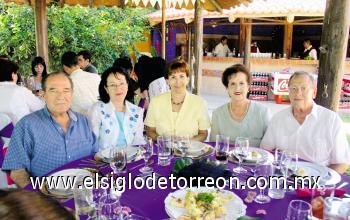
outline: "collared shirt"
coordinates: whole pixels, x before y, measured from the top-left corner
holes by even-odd
[[[207,130],[210,126],[210,121],[208,112],[207,107],[205,101],[201,97],[187,92],[183,103],[179,112],[174,114],[172,110],[171,96],[171,92],[167,92],[153,98],[152,99],[149,106],[145,121],[145,125],[155,128],[158,135],[168,135],[183,136],[188,135],[191,137],[198,135],[199,130]]]
[[[66,133],[51,115],[46,107],[44,109],[37,111],[26,116],[15,126],[3,165],[3,170],[7,170],[26,169],[30,176],[42,176],[51,171],[65,164],[96,152],[98,148],[95,136],[89,126],[87,118],[80,114],[69,110],[70,124]]]
[[[276,148],[282,149],[287,149],[298,154],[300,158],[323,165],[327,166],[331,164],[350,164],[350,151],[345,132],[343,128],[343,124],[340,118],[336,113],[314,103],[311,113],[306,117],[305,121],[300,125],[293,115],[291,107],[283,110],[274,116],[271,121],[261,143],[261,147],[270,150]]]
[[[78,69],[71,73],[70,76],[73,82],[73,90],[72,107],[71,105],[72,110],[80,113],[86,115],[91,106],[98,101],[99,94],[98,91],[99,84],[101,79],[99,75],[83,71],[84,70]]]
[[[45,103],[38,98],[29,90],[27,88],[16,85],[14,82],[0,82],[0,112],[7,114],[11,119],[12,123],[15,124],[23,117],[28,114],[43,108]]]
[[[229,48],[226,44],[224,45],[221,43],[220,43],[215,47],[214,51],[214,55],[215,53],[217,57],[226,57],[229,55],[227,54],[231,52]]]

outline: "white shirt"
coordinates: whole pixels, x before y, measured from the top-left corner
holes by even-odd
[[[316,49],[312,49],[309,54],[312,58],[313,60],[317,60],[317,53]],[[309,46],[308,48],[304,50],[304,52],[310,49],[312,46]]]
[[[162,77],[153,81],[149,84],[149,88],[148,93],[149,91],[149,97],[151,98],[153,97],[169,91],[170,91],[169,87],[164,77]]]
[[[227,54],[231,52],[228,46],[226,45],[228,44],[222,45],[224,44],[220,43],[215,47],[214,51],[214,55],[215,53],[217,57],[226,57],[229,55]]]
[[[44,107],[45,103],[38,98],[29,90],[27,88],[16,85],[14,82],[10,82],[0,82],[0,112],[7,114],[11,119],[12,123],[15,125],[21,118],[30,113],[41,109]]]
[[[281,111],[273,117],[261,142],[261,147],[270,150],[277,148],[282,149],[287,149],[297,153],[300,158],[322,165],[327,166],[331,164],[350,164],[350,150],[341,119],[336,113],[314,103],[311,113],[306,118],[304,122],[300,125],[294,117],[292,113],[292,108],[290,107]]]
[[[99,84],[101,79],[99,75],[92,73],[86,72],[80,69],[73,71],[70,75],[71,78],[73,82],[73,95],[71,109],[74,111],[87,115],[88,110],[90,109],[92,105],[98,101],[99,94],[98,90]]]

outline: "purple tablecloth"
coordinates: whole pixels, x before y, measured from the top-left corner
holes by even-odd
[[[159,220],[168,218],[164,208],[164,200],[169,193],[175,191],[168,188],[164,190],[159,189],[153,190],[145,188],[139,190],[135,189],[125,191],[122,195],[121,201],[122,205],[130,207],[134,213],[143,215],[153,220]],[[269,220],[281,220],[285,219],[288,205],[291,200],[298,198],[294,192],[287,192],[284,198],[279,200],[273,199],[267,204],[247,203],[247,216],[254,216]],[[162,167],[157,165],[157,156],[150,158],[156,162],[152,166],[155,172],[164,176],[168,176],[174,164],[175,160],[172,160],[171,166]],[[74,161],[59,168],[52,172],[70,168],[89,167],[81,164],[81,160],[89,158],[92,159],[92,156],[80,160]],[[249,190],[231,190],[236,193],[243,201]],[[65,206],[74,209],[74,201],[72,199],[61,204]],[[132,168],[144,162],[142,160],[128,164],[128,169]],[[265,215],[257,215],[256,212],[259,209],[264,209],[268,213]],[[342,175],[342,182],[350,182],[350,177],[348,176]],[[137,168],[131,171],[132,176],[134,177],[140,173]],[[99,171],[104,174],[110,173],[110,168],[108,167]],[[236,166],[236,164],[229,163],[227,167],[232,168]],[[350,191],[350,185],[343,188],[349,193]],[[32,186],[28,185],[25,189],[33,190]],[[305,201],[310,202],[310,199],[304,199]],[[95,166],[91,165],[91,169]]]

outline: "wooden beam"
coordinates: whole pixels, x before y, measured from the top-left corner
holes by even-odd
[[[246,30],[245,32],[246,25],[244,23],[245,18],[240,18],[240,25],[239,40],[239,53],[242,54],[244,50],[244,46],[245,38]]]
[[[250,65],[251,47],[252,30],[252,26],[251,24],[247,24],[245,30],[245,40],[244,53],[244,57],[243,62],[245,66],[249,69],[250,69]],[[251,18],[248,19],[248,23],[251,22]]]
[[[321,40],[321,44],[318,80],[316,102],[321,105],[334,111],[338,110],[342,82],[342,78],[344,73],[344,63],[346,55],[346,49],[349,33],[350,5],[350,1],[337,1],[327,0],[326,8],[323,27]]]
[[[166,57],[166,1],[164,0],[162,0],[162,26],[161,24],[162,30],[162,58],[165,59]]]
[[[209,0],[210,3],[215,7],[216,11],[217,11],[221,13],[223,13],[223,10],[219,3],[215,0]]]
[[[46,63],[47,69],[49,69],[48,40],[47,16],[46,13],[46,0],[35,0],[34,10],[35,16],[35,24],[36,44],[36,49],[37,55],[43,57]]]
[[[188,24],[186,30],[187,30],[186,34],[187,46],[187,61],[189,65],[190,79],[190,89],[192,92],[193,88],[193,76],[192,78],[193,73],[192,56],[192,25],[190,24]]]
[[[195,61],[194,66],[194,86],[193,93],[199,95],[201,91],[202,72],[203,44],[203,13],[202,4],[200,0],[196,0],[195,5],[194,35],[194,57]]]
[[[287,58],[290,58],[291,56],[292,46],[293,28],[293,24],[286,22],[284,28],[284,34],[283,49],[283,53],[287,55]]]
[[[295,20],[294,23],[301,23],[313,21],[318,21],[323,20],[323,17],[319,17],[317,18],[313,18],[305,19]]]

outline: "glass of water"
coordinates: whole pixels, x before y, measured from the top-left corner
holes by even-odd
[[[163,166],[165,166],[170,165],[171,153],[171,142],[171,138],[165,136],[159,136],[157,137],[158,155],[158,165]],[[167,140],[167,138],[169,138],[170,140]]]
[[[301,200],[293,200],[289,203],[286,220],[303,220],[312,219],[312,209],[311,204]]]
[[[153,143],[151,138],[146,136],[144,138],[145,142],[142,146],[141,144],[142,151],[142,155],[145,163],[144,167],[142,167],[139,171],[142,173],[149,173],[153,171],[153,170],[149,165],[149,160],[150,158],[153,154]]]

